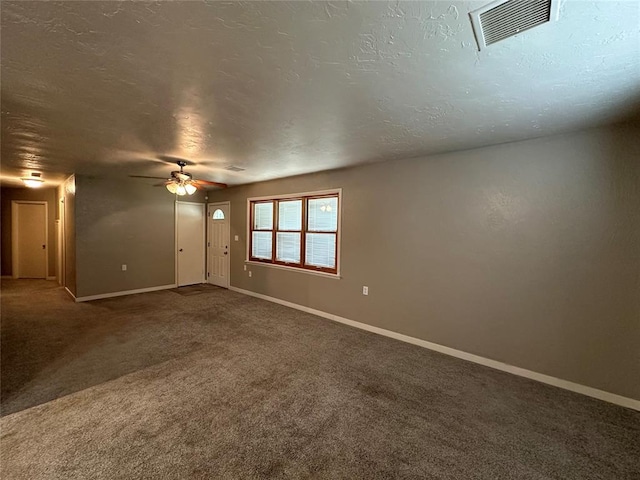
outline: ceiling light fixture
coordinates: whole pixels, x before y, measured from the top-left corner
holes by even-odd
[[[172,172],[171,177],[166,184],[168,191],[179,196],[190,195],[194,194],[197,190],[197,188],[193,183],[192,175],[183,171],[184,166],[186,166],[186,162],[182,161],[178,161],[177,163],[181,170]]]
[[[30,177],[22,178],[21,179],[25,185],[26,186],[30,188],[37,188],[41,187],[44,183],[44,181],[41,177],[41,173],[32,172]]]
[[[139,178],[161,179],[166,180],[162,183],[155,186],[165,186],[170,193],[181,196],[188,195],[192,195],[200,189],[211,187],[226,188],[228,184],[204,180],[197,180],[189,173],[184,171],[184,167],[187,165],[186,161],[180,160],[176,162],[180,169],[172,171],[169,178],[147,176],[141,175],[129,175],[130,177]]]
[[[176,187],[176,191],[175,193],[180,196],[183,196],[187,194],[186,189],[184,185],[178,184]]]
[[[166,185],[167,190],[173,194],[181,196],[194,194],[198,189],[192,184],[190,180],[179,180],[175,179]]]

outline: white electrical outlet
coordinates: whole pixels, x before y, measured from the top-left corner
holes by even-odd
[[[121,268],[123,272],[124,271],[127,271],[127,266],[126,264],[122,264]]]
[[[250,270],[248,273],[249,278],[250,277],[252,277],[252,273]]]
[[[234,239],[236,240],[234,241],[239,241],[239,236],[237,235],[235,235]]]
[[[244,271],[247,271],[247,265],[244,265]]]
[[[365,295],[369,295],[367,294],[369,293],[368,286],[363,286],[362,290],[362,294]]]

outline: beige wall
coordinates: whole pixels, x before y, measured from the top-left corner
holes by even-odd
[[[12,252],[11,235],[12,221],[11,204],[13,200],[36,201],[46,201],[48,206],[47,211],[48,219],[48,276],[56,276],[56,248],[55,223],[56,217],[56,188],[41,188],[39,189],[4,187],[0,189],[1,207],[1,227],[2,231],[1,242],[1,269],[2,275],[12,275]]]
[[[417,159],[390,162],[238,187],[210,195],[209,202],[231,200],[231,236],[238,235],[241,241],[231,243],[231,285],[235,286],[574,382],[640,400],[640,130],[630,126],[595,130]],[[243,270],[246,247],[246,198],[328,189],[343,188],[341,263],[342,278],[338,280],[251,264],[252,278]],[[369,286],[370,296],[361,296],[362,286]]]
[[[64,267],[65,271],[64,280],[64,285],[73,295],[77,295],[76,276],[76,241],[75,218],[76,206],[75,195],[76,188],[75,183],[75,177],[71,175],[57,190],[58,199],[63,198],[64,202]]]
[[[121,178],[98,178],[77,175],[76,180],[76,232],[78,241],[76,262],[77,274],[77,296],[80,297],[175,284],[175,279],[175,197],[163,188],[156,188],[137,179]],[[204,194],[200,193],[193,196],[180,198],[181,201],[204,202]],[[121,264],[127,264],[127,271],[122,271]]]

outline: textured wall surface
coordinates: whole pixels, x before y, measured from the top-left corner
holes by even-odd
[[[12,275],[12,214],[11,201],[16,200],[39,201],[46,201],[48,206],[47,216],[48,224],[48,276],[56,276],[56,240],[55,231],[56,209],[56,196],[54,188],[39,189],[17,188],[8,188],[4,187],[0,189],[1,205],[1,221],[2,229],[1,246],[1,259],[2,275]]]
[[[164,155],[181,156],[198,164],[189,170],[203,179],[239,184],[381,160],[399,159],[547,135],[610,121],[638,105],[640,74],[640,10],[636,1],[564,1],[559,21],[531,30],[478,52],[467,13],[488,1],[391,1],[359,2],[111,2],[2,2],[1,29],[3,181],[16,180],[21,170],[42,169],[46,178],[63,173],[168,175]],[[238,164],[247,170],[235,173],[223,169],[228,164]]]
[[[231,200],[231,235],[241,239],[231,245],[231,281],[232,285],[560,378],[640,400],[640,161],[640,128],[620,127],[526,141],[412,160],[397,161],[237,187],[210,196],[210,201]],[[252,278],[243,270],[247,235],[247,197],[301,192],[342,187],[343,193],[341,260],[341,280],[251,264]],[[362,285],[369,286],[369,296],[361,296]]]

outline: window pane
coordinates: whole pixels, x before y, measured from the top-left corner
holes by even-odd
[[[256,203],[253,205],[254,211],[254,229],[267,230],[273,229],[273,202],[266,202],[262,203]]]
[[[337,232],[338,208],[338,201],[337,197],[329,197],[325,198],[308,199],[308,231],[333,232]]]
[[[279,232],[277,235],[276,245],[277,259],[279,261],[295,263],[300,263],[300,249],[301,235],[298,233],[283,233]]]
[[[308,265],[331,268],[335,268],[336,240],[336,234],[310,233],[306,233],[306,246],[305,263]]]
[[[293,200],[291,201],[280,201],[278,207],[278,230],[302,230],[302,200]]]
[[[224,219],[224,212],[220,209],[216,209],[213,214],[212,218],[215,220],[216,219]]]
[[[272,232],[261,232],[253,231],[252,234],[252,257],[264,259],[272,259]]]

